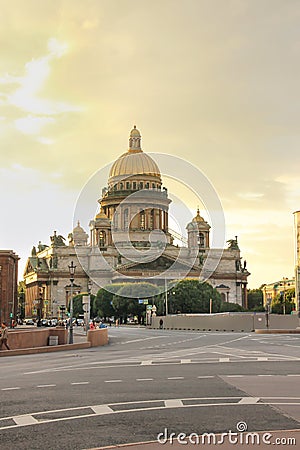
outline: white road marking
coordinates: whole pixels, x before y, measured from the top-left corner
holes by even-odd
[[[181,359],[181,364],[186,364],[191,363],[191,359]]]
[[[257,357],[257,361],[268,361],[268,358],[266,357]]]
[[[145,360],[141,362],[141,365],[151,365],[152,363],[152,361],[150,360]]]
[[[89,384],[89,382],[72,382],[71,385],[84,385]]]
[[[137,378],[136,381],[153,381],[153,378]]]
[[[169,377],[166,379],[171,380],[175,380],[184,379],[184,377],[179,376],[177,377]]]
[[[261,375],[257,375],[255,376],[262,377],[271,377],[275,375],[269,374],[259,374]]]
[[[39,423],[38,422],[32,415],[22,415],[20,416],[14,416],[13,419],[16,424],[16,425],[23,426]]]
[[[54,387],[57,385],[55,384],[48,384],[46,385],[38,385],[35,387],[39,388]]]
[[[19,387],[11,387],[9,388],[4,388],[0,389],[3,391],[16,390],[22,389]]]
[[[240,404],[255,404],[261,399],[258,397],[244,397],[237,403]]]
[[[170,408],[182,407],[183,405],[182,400],[176,399],[173,399],[169,400],[165,400],[164,403],[165,403],[165,407]]]
[[[227,378],[231,378],[244,377],[244,375],[226,375]]]
[[[121,379],[117,379],[115,380],[105,380],[105,383],[115,383],[122,382],[122,380]]]
[[[219,358],[219,362],[230,362],[230,359],[228,358]]]
[[[106,405],[97,405],[89,407],[98,415],[109,414],[114,412],[113,409]]]
[[[243,397],[238,396],[234,397],[201,397],[169,399],[163,401],[164,406],[155,406],[149,405],[149,408],[141,405],[158,402],[161,404],[162,400],[160,399],[144,400],[96,405],[89,405],[63,409],[35,412],[18,416],[0,417],[0,421],[11,419],[15,422],[15,425],[0,426],[0,430],[15,428],[23,426],[37,425],[42,424],[67,421],[71,420],[92,418],[98,415],[120,414],[136,412],[143,412],[153,410],[162,410],[165,408],[201,408],[232,405],[232,406],[249,405],[261,406],[270,405],[291,405],[296,406],[300,404],[300,397],[263,397],[259,398],[253,397]],[[49,418],[49,414],[65,412],[72,412],[80,410],[79,415],[73,415],[56,418]],[[115,405],[129,406],[127,409],[112,410]],[[196,404],[184,404],[184,402],[195,400],[200,402]],[[34,416],[43,416],[43,419],[36,420]],[[128,405],[136,405],[133,409]],[[86,410],[87,414],[83,414],[82,410]],[[92,414],[87,411],[92,409]],[[216,399],[220,403],[214,403]]]
[[[118,344],[122,344],[122,345],[135,342],[145,341],[146,340],[166,338],[167,337],[163,335],[161,336],[154,336],[145,338],[130,340],[121,342]]]
[[[214,378],[214,376],[199,376],[196,378],[201,379]]]

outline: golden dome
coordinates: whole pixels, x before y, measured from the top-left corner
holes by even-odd
[[[122,177],[126,177],[134,175],[147,175],[157,177],[160,179],[160,171],[157,165],[153,159],[148,155],[142,151],[140,144],[141,144],[141,137],[140,132],[136,129],[136,125],[131,131],[129,141],[129,148],[127,152],[123,154],[115,161],[110,170],[109,177],[109,183],[113,181],[112,178],[122,179]]]
[[[158,166],[150,156],[146,154],[141,151],[133,153],[126,152],[117,159],[111,168],[109,175],[109,178],[123,176],[138,175],[142,174],[160,177],[160,172]]]
[[[109,221],[108,217],[107,216],[104,212],[102,207],[101,206],[99,213],[95,216],[95,220],[105,220]]]
[[[192,219],[192,222],[198,222],[196,223],[205,222],[204,218],[200,216],[200,211],[198,207],[197,211],[197,215]]]

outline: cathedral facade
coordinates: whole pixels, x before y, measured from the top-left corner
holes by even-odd
[[[99,212],[90,222],[89,234],[78,224],[69,235],[67,240],[55,232],[47,245],[41,243],[32,249],[31,255],[27,260],[24,276],[26,287],[26,317],[57,317],[61,311],[68,308],[71,292],[70,278],[68,266],[72,260],[76,266],[75,283],[72,289],[73,294],[87,292],[89,280],[93,282],[92,292],[96,293],[100,287],[118,282],[146,281],[164,287],[168,282],[185,278],[195,278],[207,281],[221,293],[223,301],[237,303],[247,308],[247,278],[250,274],[242,263],[237,238],[230,240],[227,249],[215,249],[210,247],[210,225],[201,217],[199,208],[193,220],[186,225],[187,239],[185,245],[174,245],[175,237],[169,227],[169,207],[171,202],[167,188],[163,186],[161,174],[158,165],[150,156],[142,151],[140,132],[134,127],[130,134],[128,151],[124,153],[115,161],[110,170],[107,186],[102,190],[102,196],[99,200]]]

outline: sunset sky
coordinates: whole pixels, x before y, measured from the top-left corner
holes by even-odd
[[[300,209],[299,93],[300,67],[300,1],[294,0],[45,0],[0,0],[1,13],[0,42],[1,53],[0,64],[0,182],[1,194],[0,249],[12,248],[20,257],[20,277],[33,245],[41,241],[47,244],[54,230],[66,237],[71,230],[76,199],[88,179],[97,171],[115,159],[128,148],[128,134],[135,123],[141,132],[143,151],[167,153],[187,160],[205,174],[215,188],[223,205],[226,222],[226,239],[238,236],[241,251],[250,272],[249,286],[254,288],[281,278],[294,276],[294,249],[293,212]],[[181,194],[191,210],[196,210],[195,199],[184,189]],[[95,198],[95,207],[103,186],[99,180],[99,196]],[[88,231],[88,223],[81,224]]]

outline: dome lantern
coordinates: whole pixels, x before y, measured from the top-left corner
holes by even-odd
[[[137,131],[136,125],[133,126],[135,127],[131,130],[129,140],[129,152],[141,152],[141,135],[139,131],[138,129]]]
[[[130,133],[129,142],[129,148],[127,152],[122,154],[113,164],[110,170],[108,183],[110,187],[121,181],[133,176],[143,176],[150,177],[149,182],[158,182],[161,186],[161,177],[159,168],[153,159],[147,154],[142,151],[141,146],[141,135],[138,129],[134,126]]]

